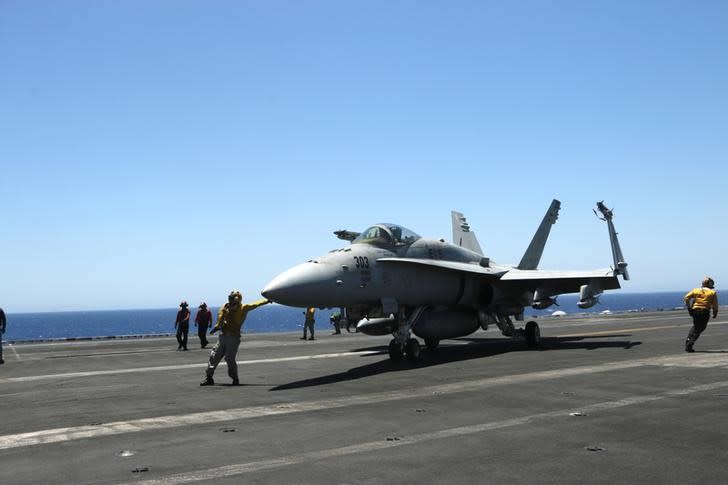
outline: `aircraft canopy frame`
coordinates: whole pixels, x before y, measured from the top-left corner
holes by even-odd
[[[380,223],[369,227],[353,240],[352,244],[390,245],[400,247],[409,245],[422,238],[418,234],[400,225],[391,223]]]

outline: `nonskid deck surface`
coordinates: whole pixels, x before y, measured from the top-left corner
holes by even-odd
[[[728,318],[713,319],[691,355],[682,351],[690,320],[683,311],[539,319],[543,345],[536,352],[491,330],[441,344],[436,353],[423,351],[420,364],[392,363],[387,356],[388,337],[369,337],[358,334],[329,335],[331,330],[320,328],[315,341],[303,341],[294,333],[245,335],[238,355],[241,386],[232,387],[224,365],[217,368],[214,387],[200,387],[209,351],[191,343],[189,352],[179,352],[174,338],[4,344],[5,363],[0,369],[0,483],[201,483],[434,483],[725,483],[728,479],[725,448],[728,419]]]

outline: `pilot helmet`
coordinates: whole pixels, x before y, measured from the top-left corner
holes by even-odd
[[[237,290],[233,290],[229,295],[228,298],[228,302],[232,304],[241,304],[242,302],[242,296],[241,292]]]
[[[714,288],[714,280],[710,277],[705,277],[703,281],[702,282],[702,286],[705,287],[712,289]]]

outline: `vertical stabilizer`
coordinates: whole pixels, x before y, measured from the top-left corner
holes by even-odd
[[[469,250],[477,253],[482,256],[483,252],[474,233],[470,231],[470,227],[467,222],[465,216],[461,213],[453,210],[451,213],[452,218],[453,244],[457,245]]]
[[[550,232],[551,226],[556,222],[560,208],[560,201],[554,199],[551,204],[532,239],[522,259],[517,268],[523,270],[532,270],[537,269],[539,263],[547,240]]]

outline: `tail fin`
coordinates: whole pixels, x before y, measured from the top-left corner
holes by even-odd
[[[452,220],[453,244],[457,245],[469,250],[477,253],[482,256],[483,252],[474,233],[470,231],[470,227],[467,222],[465,216],[461,213],[453,210],[451,213]]]
[[[533,270],[537,268],[543,253],[544,247],[549,235],[551,227],[556,221],[558,217],[558,213],[560,209],[560,201],[554,199],[551,204],[532,239],[522,259],[517,268],[523,270]]]

